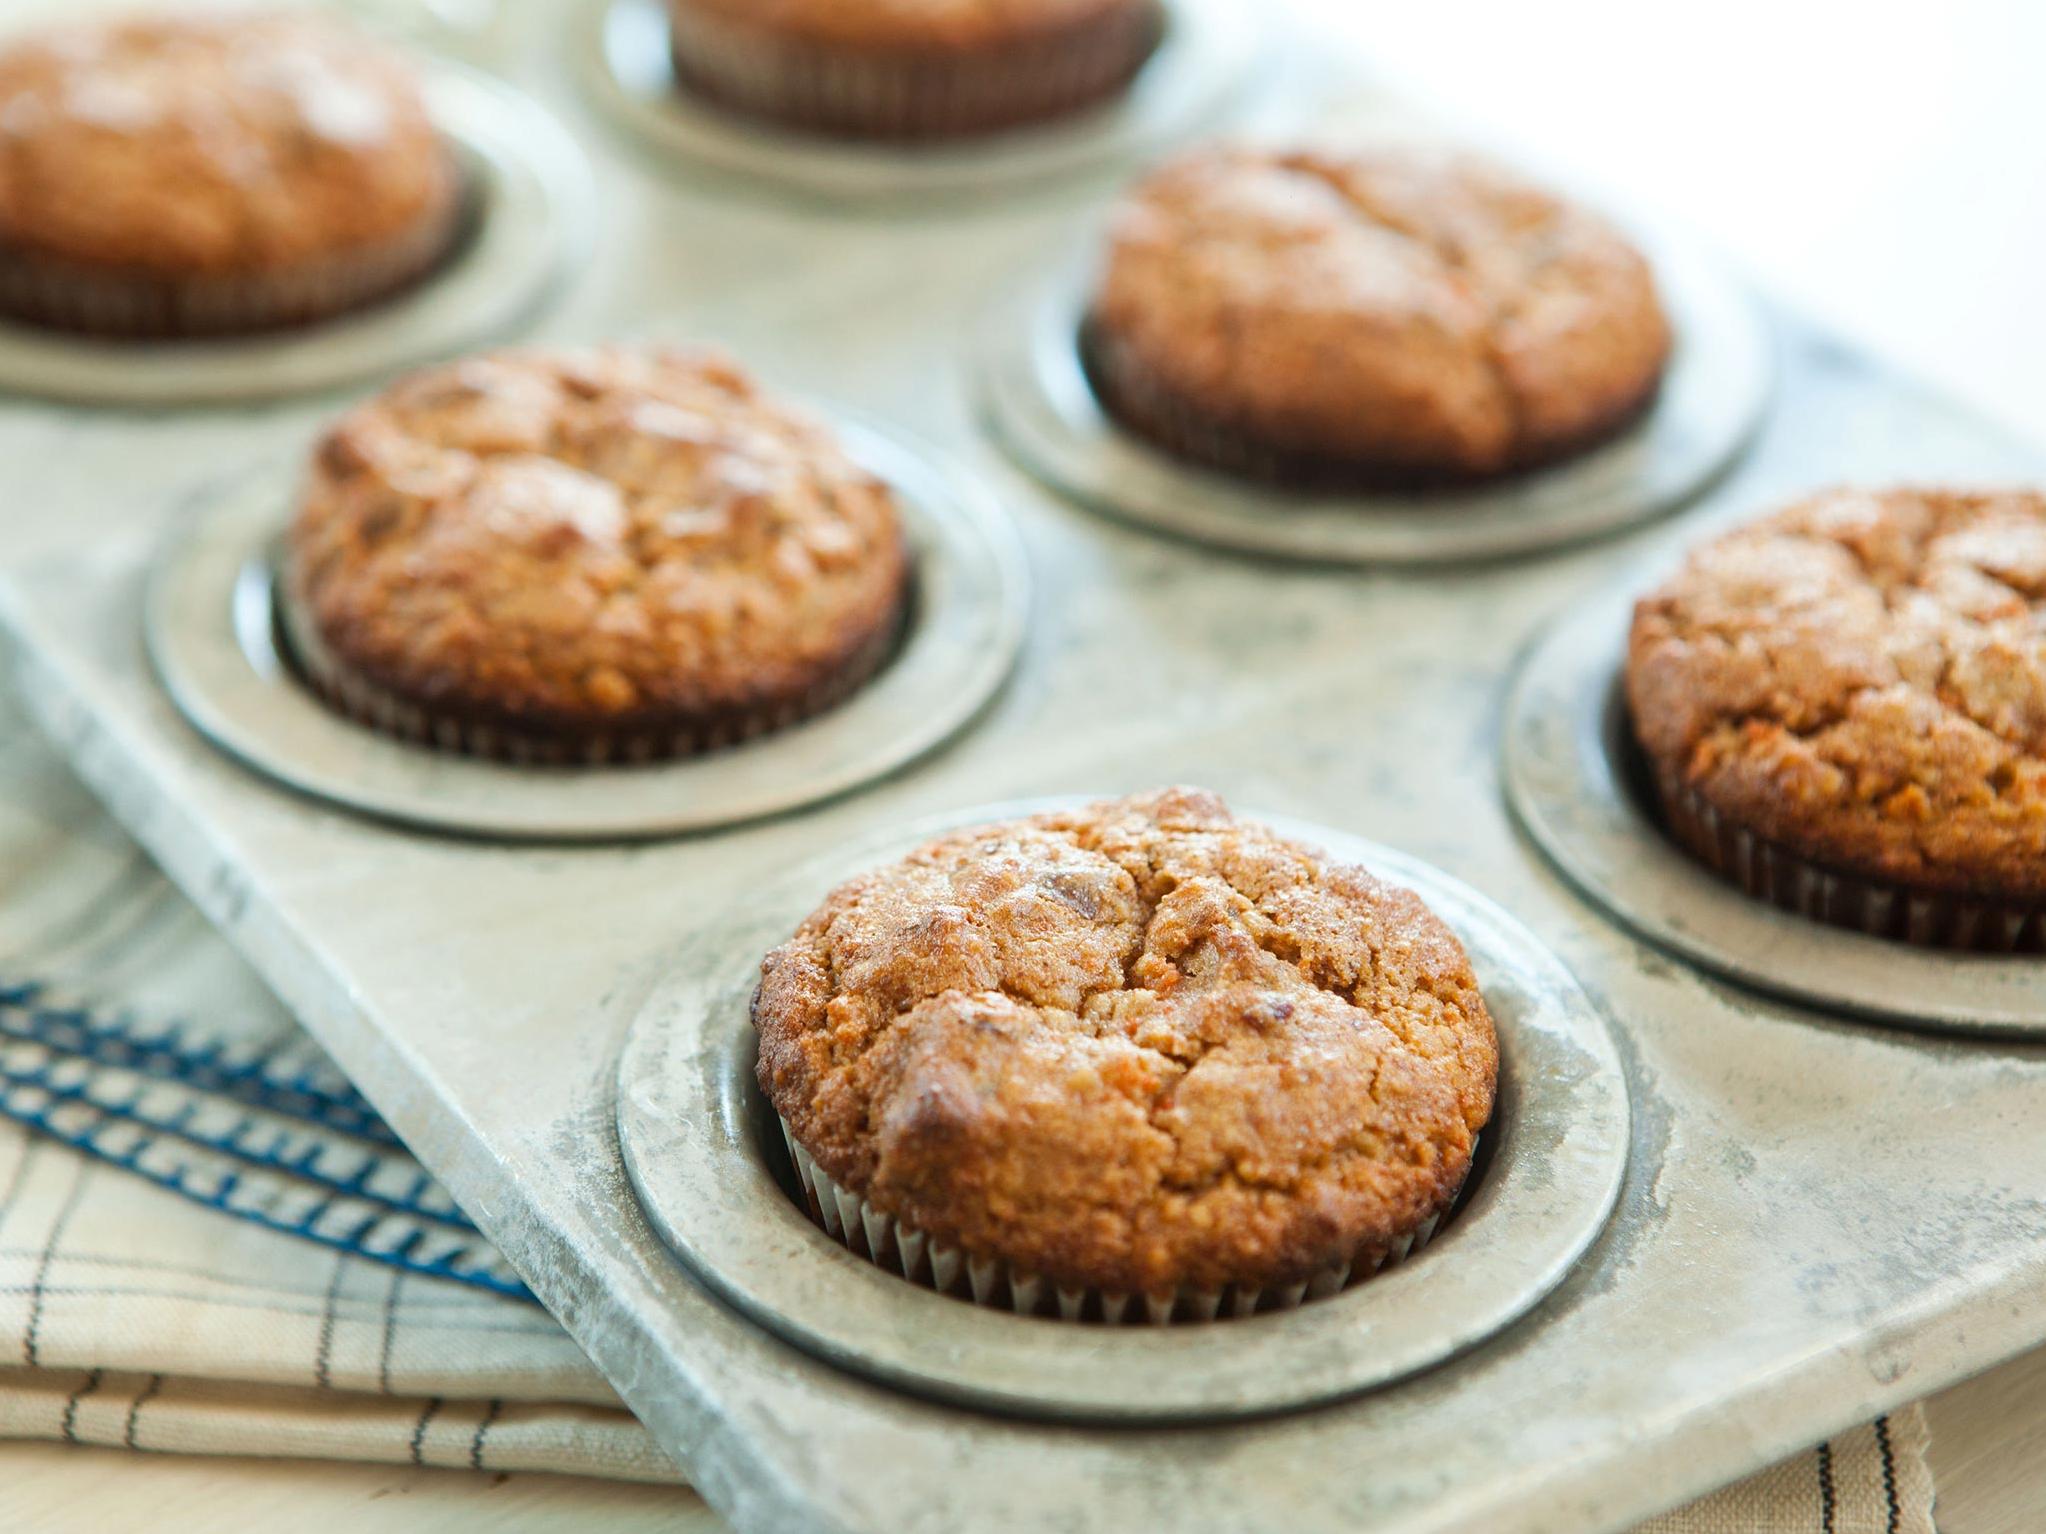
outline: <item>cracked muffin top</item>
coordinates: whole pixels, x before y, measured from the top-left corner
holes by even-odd
[[[1492,1108],[1498,1057],[1493,1026],[1461,944],[1414,894],[1231,815],[1213,794],[1173,789],[956,833],[835,890],[789,941],[766,957],[753,1006],[763,1087],[795,1137],[833,1179],[926,1235],[1062,1285],[1131,1293],[1289,1284],[1406,1236],[1453,1200]]]
[[[1588,212],[1477,159],[1412,148],[1346,153],[1221,147],[1192,152],[1143,179],[1120,203],[1089,320],[1091,342],[1191,411],[1288,452],[1422,474],[1481,475],[1530,466],[1584,445],[1625,423],[1654,396],[1672,343],[1648,263],[1612,226]]]
[[[1119,13],[1152,11],[1156,0],[680,0],[692,10],[714,14],[752,29],[838,47],[912,53],[966,52],[1082,31],[1090,24]]]
[[[67,26],[33,35],[0,51],[0,244],[48,257],[139,272],[202,273],[266,272],[385,243],[449,214],[459,196],[458,173],[405,62],[374,42],[316,15],[186,15]]]
[[[850,459],[825,427],[767,397],[733,364],[715,355],[664,349],[502,352],[421,371],[343,417],[320,441],[287,546],[288,598],[334,659],[374,685],[453,716],[560,729],[634,728],[768,707],[813,692],[893,633],[905,599],[910,560],[892,492]]]
[[[1625,679],[1636,731],[1653,763],[1745,827],[1820,863],[1911,888],[2020,897],[2046,897],[2046,496],[2028,492],[1970,494],[1910,489],[1870,492],[1843,489],[1820,495],[1709,543],[1635,610]]]

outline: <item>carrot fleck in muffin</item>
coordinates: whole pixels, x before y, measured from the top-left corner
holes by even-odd
[[[2046,949],[2046,521],[2046,496],[2024,491],[1984,494],[1905,489],[1827,492],[1708,543],[1636,608],[1625,675],[1632,720],[1673,834],[1692,853],[1754,894],[1829,922],[1922,943],[1965,948]]]
[[[1494,1100],[1498,1052],[1492,1022],[1459,941],[1413,894],[1233,816],[1213,794],[1173,789],[954,833],[832,892],[789,941],[766,957],[752,1012],[761,1043],[758,1073],[827,1225],[868,1256],[946,1289],[962,1266],[983,1303],[1120,1319],[1127,1296],[1143,1295],[1153,1319],[1250,1312],[1332,1292],[1424,1241],[1458,1194]]]
[[[1158,0],[667,0],[675,69],[682,86],[740,112],[797,128],[847,138],[932,139],[983,134],[1070,115],[1114,98],[1127,88],[1161,41],[1164,17]]]
[[[1339,153],[1222,147],[1193,152],[1144,178],[1119,205],[1082,343],[1101,405],[1125,426],[1185,460],[1241,476],[1301,488],[1352,489],[1474,480],[1546,465],[1609,437],[1639,416],[1657,394],[1672,341],[1648,263],[1611,225],[1572,204],[1476,160],[1413,149]]]
[[[321,439],[286,549],[282,611],[288,641],[310,680],[338,706],[388,732],[475,754],[548,763],[637,760],[686,754],[752,736],[829,707],[870,677],[888,656],[904,616],[912,572],[892,493],[850,459],[827,429],[767,397],[730,362],[700,353],[622,349],[509,352],[423,370],[348,414]]]
[[[31,36],[0,51],[0,313],[40,325],[115,338],[209,337],[312,322],[386,297],[420,278],[445,256],[458,236],[463,210],[461,178],[407,64],[335,23],[305,14],[165,16],[63,27]]]

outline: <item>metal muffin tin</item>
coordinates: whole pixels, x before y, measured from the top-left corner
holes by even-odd
[[[935,142],[910,146],[845,143],[744,120],[677,88],[670,60],[668,24],[662,0],[585,0],[575,16],[577,64],[591,98],[608,119],[673,169],[718,175],[740,183],[844,204],[980,197],[1133,164],[1217,123],[1255,70],[1264,51],[1264,33],[1246,0],[1167,0],[1167,36],[1125,100],[1107,105],[1072,123],[1053,123],[960,143]]]
[[[1000,1411],[1087,1421],[1213,1421],[1307,1407],[1374,1387],[1435,1364],[1513,1322],[1553,1289],[1602,1229],[1625,1173],[1630,1131],[1625,1081],[1607,1024],[1567,969],[1511,918],[1464,885],[1417,861],[1328,827],[1274,819],[1277,829],[1416,890],[1465,942],[1500,1034],[1502,1090],[1463,1204],[1426,1249],[1341,1293],[1286,1312],[1165,1327],[1118,1328],[996,1312],[910,1284],[830,1240],[795,1202],[772,1162],[777,1122],[752,1081],[756,1049],[747,1009],[763,953],[785,938],[833,885],[900,857],[942,830],[1051,808],[1044,803],[987,807],[864,845],[771,882],[738,913],[694,938],[636,1023],[619,1071],[619,1134],[634,1184],[658,1229],[708,1285],[747,1314],[816,1355],[908,1390]]]
[[[475,213],[461,245],[439,270],[393,298],[302,331],[175,343],[99,342],[11,323],[0,325],[0,390],[107,406],[166,406],[273,401],[283,396],[336,389],[483,344],[530,316],[583,257],[594,222],[588,165],[571,136],[532,99],[481,73],[444,61],[421,68],[428,109],[467,167]]]
[[[2018,1038],[2046,1038],[2046,965],[2036,958],[1960,954],[1881,938],[1786,915],[1717,876],[1682,851],[1659,827],[1641,777],[1619,684],[1633,602],[1656,583],[1654,574],[1637,574],[1577,608],[1536,640],[1514,680],[1505,707],[1502,766],[1507,793],[1518,821],[1564,875],[1608,915],[1640,936],[1727,979],[1803,1003],[1919,1027]]]
[[[2046,1338],[2046,1138],[2036,1133],[2046,1045],[1889,1029],[1724,982],[1590,911],[1512,824],[1499,778],[1500,712],[1510,665],[1551,614],[1728,523],[1834,480],[2039,479],[2042,456],[1785,315],[1773,316],[1783,364],[1773,412],[1727,476],[1674,519],[1543,558],[1399,574],[1248,561],[1124,528],[1044,493],[984,438],[964,388],[961,340],[993,291],[1018,291],[1099,218],[1083,190],[977,204],[968,215],[843,219],[804,205],[703,196],[611,151],[591,124],[604,253],[544,323],[543,340],[642,335],[718,340],[793,392],[848,400],[933,442],[998,494],[1021,530],[1039,593],[1014,676],[969,728],[907,770],[801,813],[671,840],[576,848],[413,834],[275,787],[192,730],[145,658],[142,595],[171,518],[221,467],[300,450],[333,404],[148,416],[0,402],[0,454],[13,479],[0,581],[0,651],[21,699],[95,792],[314,1032],[504,1252],[740,1534],[1021,1534],[1021,1530],[1444,1534],[1591,1534],[1618,1529]],[[824,1360],[724,1299],[667,1245],[635,1195],[618,1140],[620,1064],[634,1025],[704,934],[754,910],[764,876],[993,801],[1134,790],[1173,780],[1405,851],[1495,902],[1562,960],[1612,1024],[1633,1110],[1629,1167],[1610,1221],[1552,1292],[1514,1323],[1420,1373],[1319,1406],[1246,1419],[1088,1426],[942,1401]],[[573,110],[558,56],[572,18],[557,4],[528,4],[513,17],[521,78]]]
[[[336,805],[422,829],[523,840],[603,841],[699,831],[794,810],[897,770],[956,734],[983,708],[1009,673],[1019,649],[1029,602],[1029,570],[1011,523],[973,479],[889,431],[841,420],[836,429],[853,458],[894,487],[917,564],[912,614],[898,649],[882,671],[842,703],[813,718],[737,745],[671,763],[582,769],[534,769],[466,758],[388,738],[335,712],[312,693],[280,653],[275,566],[278,541],[292,502],[298,466],[271,467],[202,494],[156,569],[147,598],[147,645],[155,669],[189,721],[226,751],[278,781]]]
[[[1466,490],[1355,496],[1293,495],[1183,464],[1117,425],[1098,404],[1080,357],[1080,334],[1096,259],[1089,253],[1062,264],[1020,301],[1004,303],[979,329],[975,370],[980,402],[991,428],[1026,470],[1083,505],[1149,529],[1244,553],[1327,563],[1424,564],[1524,555],[1604,535],[1662,516],[1694,496],[1724,470],[1751,436],[1768,400],[1774,358],[1765,322],[1741,284],[1719,261],[1682,238],[1667,234],[1645,238],[1677,337],[1663,391],[1644,418],[1612,441],[1548,470]]]

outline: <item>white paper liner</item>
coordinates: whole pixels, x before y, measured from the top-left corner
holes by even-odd
[[[745,114],[821,133],[904,140],[971,136],[1046,121],[1104,102],[1127,88],[1157,47],[1163,32],[1162,10],[1152,5],[1107,18],[1103,23],[990,58],[854,53],[732,25],[681,0],[666,5],[674,67],[679,84]]]
[[[0,315],[13,322],[102,338],[147,341],[235,336],[316,323],[391,297],[428,277],[457,247],[475,215],[475,193],[465,182],[437,215],[379,245],[361,247],[272,272],[180,276],[102,269],[0,246]]]
[[[914,600],[906,592],[895,620],[883,626],[820,686],[771,706],[663,730],[582,735],[519,730],[435,712],[365,681],[330,652],[281,582],[277,589],[277,614],[286,653],[309,687],[332,708],[370,729],[426,748],[523,766],[564,767],[633,766],[686,758],[737,745],[828,711],[870,681],[895,652]]]
[[[915,1283],[991,1308],[1070,1321],[1156,1325],[1244,1317],[1263,1311],[1291,1310],[1311,1301],[1328,1298],[1425,1248],[1460,1198],[1461,1184],[1439,1211],[1381,1253],[1365,1254],[1325,1269],[1307,1281],[1281,1287],[1229,1286],[1211,1291],[1183,1285],[1170,1296],[1120,1293],[1093,1288],[1067,1289],[1018,1271],[999,1259],[970,1257],[958,1249],[937,1242],[838,1185],[796,1141],[788,1125],[776,1118],[813,1219],[851,1251]]]
[[[1655,787],[1671,836],[1697,859],[1751,895],[1805,918],[1919,946],[1994,953],[2046,952],[2046,908],[1886,884],[1819,864],[1756,834],[1727,817],[1676,775],[1654,766]]]

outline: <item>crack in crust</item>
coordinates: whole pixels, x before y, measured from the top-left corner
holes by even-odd
[[[767,956],[753,1006],[763,1087],[798,1139],[836,1181],[930,1236],[1065,1285],[1129,1292],[1293,1283],[1348,1256],[1382,1250],[1446,1207],[1467,1174],[1473,1139],[1492,1113],[1498,1059],[1494,1028],[1461,945],[1415,895],[1232,816],[1217,797],[1191,789],[1170,790],[953,834],[834,891],[788,942]]]
[[[1143,180],[1122,202],[1088,325],[1096,344],[1186,411],[1297,458],[1387,473],[1476,477],[1547,462],[1602,438],[1637,415],[1657,391],[1672,343],[1647,262],[1604,220],[1470,157],[1394,149],[1349,154],[1218,149],[1188,155]]]
[[[1636,606],[1625,682],[1637,736],[1651,760],[1738,824],[1813,861],[1914,890],[2028,900],[2046,897],[2046,497],[2023,491],[1976,494],[1910,489],[1870,492],[1838,489],[1719,538],[1693,554],[1676,576]]]

